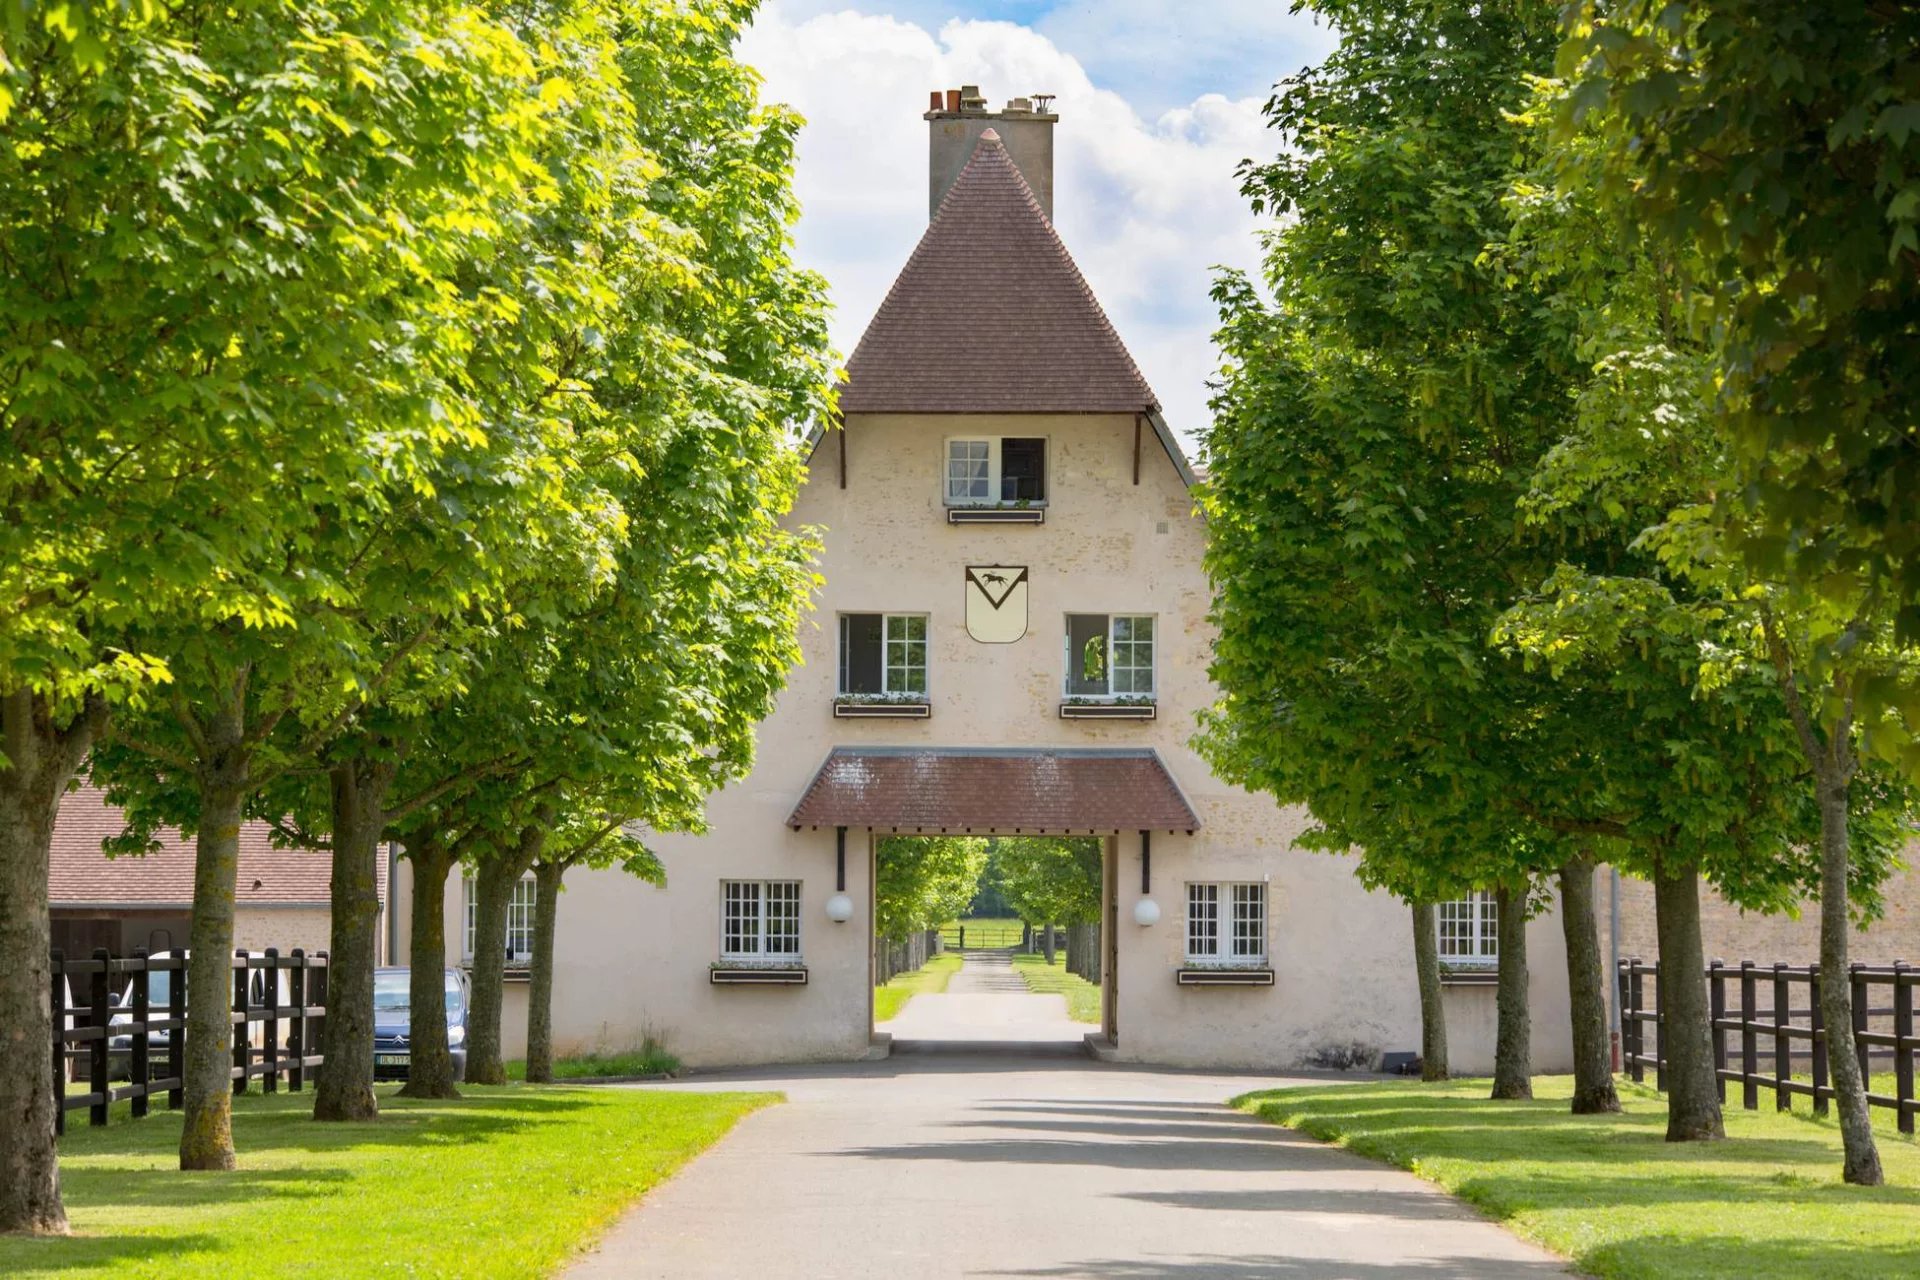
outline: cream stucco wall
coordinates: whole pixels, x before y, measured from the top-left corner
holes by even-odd
[[[1211,701],[1203,524],[1154,433],[1143,432],[1139,485],[1133,484],[1135,425],[1131,415],[967,417],[854,416],[847,426],[845,488],[841,487],[839,439],[824,439],[791,520],[824,530],[823,590],[801,636],[805,659],[759,733],[759,763],[752,776],[712,798],[708,835],[655,838],[670,880],[658,889],[612,871],[569,875],[557,925],[554,1030],[559,1049],[626,1047],[654,1034],[692,1066],[858,1057],[870,1044],[871,831],[848,832],[847,889],[857,909],[850,923],[830,924],[823,903],[835,891],[833,831],[787,831],[783,821],[833,746],[1149,746],[1156,749],[1203,819],[1196,835],[1155,833],[1151,892],[1164,915],[1151,929],[1132,923],[1141,890],[1139,833],[1123,831],[1112,844],[1118,872],[1117,1048],[1122,1059],[1170,1064],[1275,1067],[1304,1063],[1326,1048],[1418,1049],[1419,1033],[1407,912],[1396,900],[1362,890],[1348,860],[1294,849],[1305,816],[1216,781],[1188,744],[1197,710]],[[1155,613],[1158,720],[1094,723],[1059,718],[1065,614]],[[839,612],[927,613],[932,714],[928,720],[834,720]],[[1266,880],[1274,988],[1224,990],[1176,987],[1183,943],[1184,884],[1191,880]],[[1047,437],[1049,505],[1041,526],[949,526],[940,500],[945,440],[950,434]],[[722,879],[800,878],[805,987],[728,988],[707,981],[717,953]],[[964,567],[987,564],[1027,565],[1031,573],[1029,632],[1014,644],[980,645],[964,629]],[[1564,963],[1556,914],[1532,926],[1536,1066],[1546,1071],[1567,1065]],[[1449,997],[1456,1067],[1474,1071],[1492,1063],[1492,993],[1456,990]],[[459,938],[460,893],[448,887],[449,938]],[[509,1053],[525,1029],[509,1004]]]

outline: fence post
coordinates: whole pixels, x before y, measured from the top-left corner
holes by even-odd
[[[109,999],[109,971],[111,960],[109,952],[103,948],[97,948],[92,955],[98,966],[90,985],[91,1004],[89,1021],[99,1034],[90,1044],[89,1090],[99,1098],[90,1108],[89,1123],[97,1127],[108,1124],[109,1062],[111,1011]]]
[[[66,1045],[67,1017],[67,1000],[64,952],[54,949],[51,954],[50,1005],[52,1016],[52,1067],[54,1110],[54,1130],[56,1137],[64,1134],[65,1097],[67,1080]]]
[[[1741,1044],[1742,1106],[1748,1110],[1757,1110],[1758,1104],[1756,1013],[1757,989],[1754,963],[1749,960],[1741,962]]]
[[[309,1001],[320,1009],[318,1029],[309,1023],[306,1029],[306,1042],[321,1046],[324,1053],[325,1037],[325,1023],[328,1016],[326,1009],[330,994],[330,952],[324,950],[316,953],[320,965],[309,978]],[[317,1065],[323,1071],[325,1065],[324,1059]],[[313,991],[317,980],[318,994]]]
[[[1869,990],[1864,973],[1866,966],[1861,962],[1854,962],[1849,966],[1850,996],[1855,1052],[1863,1091],[1868,1090],[1870,1086],[1869,1047],[1861,1036],[1869,1030],[1869,1009],[1868,998]]]
[[[150,1032],[147,1025],[150,1015],[150,995],[148,963],[149,951],[138,947],[132,954],[137,966],[132,975],[131,1018],[137,1030],[130,1031],[130,1058],[129,1067],[130,1083],[134,1090],[131,1099],[131,1116],[144,1119],[149,1110],[147,1087],[150,1077]]]
[[[1725,964],[1717,958],[1710,961],[1708,975],[1710,1006],[1710,1036],[1714,1066],[1714,1079],[1717,1097],[1723,1106],[1726,1101],[1726,1082],[1722,1073],[1726,1071],[1728,1057],[1725,1031],[1723,1025],[1726,1015]]]
[[[1660,960],[1656,960],[1651,970],[1654,981],[1654,1057],[1656,1090],[1663,1093],[1668,1090],[1666,1045],[1667,1027],[1664,1015],[1667,979],[1671,974]]]
[[[289,982],[291,1004],[293,1011],[288,1030],[288,1045],[291,1061],[288,1072],[289,1092],[302,1092],[304,1080],[306,980],[307,958],[302,948],[294,948],[291,954],[292,964]]]
[[[248,950],[239,949],[234,953],[241,963],[234,969],[233,998],[233,1012],[240,1015],[233,1028],[232,1041],[232,1063],[237,1073],[232,1083],[232,1093],[237,1096],[246,1092],[248,1085],[247,1068],[249,1061],[249,1023],[247,1019],[249,1001],[247,960]]]
[[[1783,961],[1774,964],[1773,999],[1776,1111],[1789,1111],[1791,1106],[1791,1092],[1788,1086],[1792,1075],[1791,1054],[1791,1037],[1785,1032],[1790,1022],[1791,985],[1787,972],[1788,967]]]
[[[180,966],[171,971],[169,983],[168,1017],[172,1024],[169,1034],[167,1075],[174,1082],[168,1092],[168,1108],[180,1110],[184,1104],[184,1086],[186,990],[188,975],[185,961],[178,955],[172,960]]]
[[[1633,1043],[1632,1078],[1637,1083],[1644,1083],[1645,1008],[1644,1001],[1644,976],[1641,959],[1634,957],[1628,963],[1629,987],[1628,1005],[1634,1013],[1632,1039]]]
[[[279,956],[277,948],[269,947],[265,953],[267,959],[265,1024],[262,1054],[265,1071],[263,1078],[263,1091],[270,1094],[278,1091],[279,1057],[278,1050],[279,1028]]]
[[[1900,1133],[1911,1135],[1915,1133],[1914,1103],[1915,1099],[1915,1060],[1913,988],[1909,966],[1903,961],[1894,961],[1893,970],[1896,1100],[1896,1119]]]
[[[1813,1035],[1813,1057],[1812,1062],[1815,1115],[1826,1116],[1829,1111],[1829,1051],[1822,1008],[1821,989],[1823,977],[1816,962],[1809,966],[1809,981],[1811,1024]]]

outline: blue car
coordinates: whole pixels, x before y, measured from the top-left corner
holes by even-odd
[[[374,1075],[376,1080],[405,1080],[410,1074],[410,970],[404,966],[375,970],[374,997],[375,1012]],[[467,1061],[468,980],[460,970],[447,968],[444,981],[448,1037],[455,1081],[463,1080]]]

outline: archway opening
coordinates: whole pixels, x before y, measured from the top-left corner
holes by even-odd
[[[877,837],[874,850],[873,1021],[876,1035],[889,1038],[894,1053],[1021,1047],[1034,1051],[1082,1052],[1090,1035],[1112,1039],[1111,958],[1105,926],[1112,841],[1101,836],[884,836]]]

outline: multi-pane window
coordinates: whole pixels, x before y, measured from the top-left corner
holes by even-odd
[[[958,438],[947,441],[945,500],[950,505],[984,505],[1043,502],[1046,498],[1045,440],[1040,438]]]
[[[1474,891],[1464,898],[1437,904],[1438,954],[1443,962],[1458,964],[1495,964],[1498,960],[1498,903],[1495,895],[1488,891]]]
[[[537,888],[534,878],[526,877],[516,883],[509,898],[507,918],[506,952],[508,963],[525,963],[530,959],[533,943]],[[471,960],[475,953],[476,923],[478,890],[476,880],[470,876],[465,878],[465,906],[464,955]]]
[[[1102,615],[1078,614],[1066,616],[1066,694],[1073,697],[1153,697],[1155,689],[1154,672],[1155,620],[1152,615]]]
[[[839,692],[843,695],[870,694],[921,695],[927,694],[927,616],[918,614],[844,614],[840,616]]]
[[[1266,959],[1266,886],[1260,882],[1242,883],[1191,883],[1187,885],[1186,960],[1197,963],[1260,965]]]
[[[773,880],[769,881],[722,881],[722,925],[721,954],[724,959],[765,959],[797,961],[800,953],[800,881]]]

